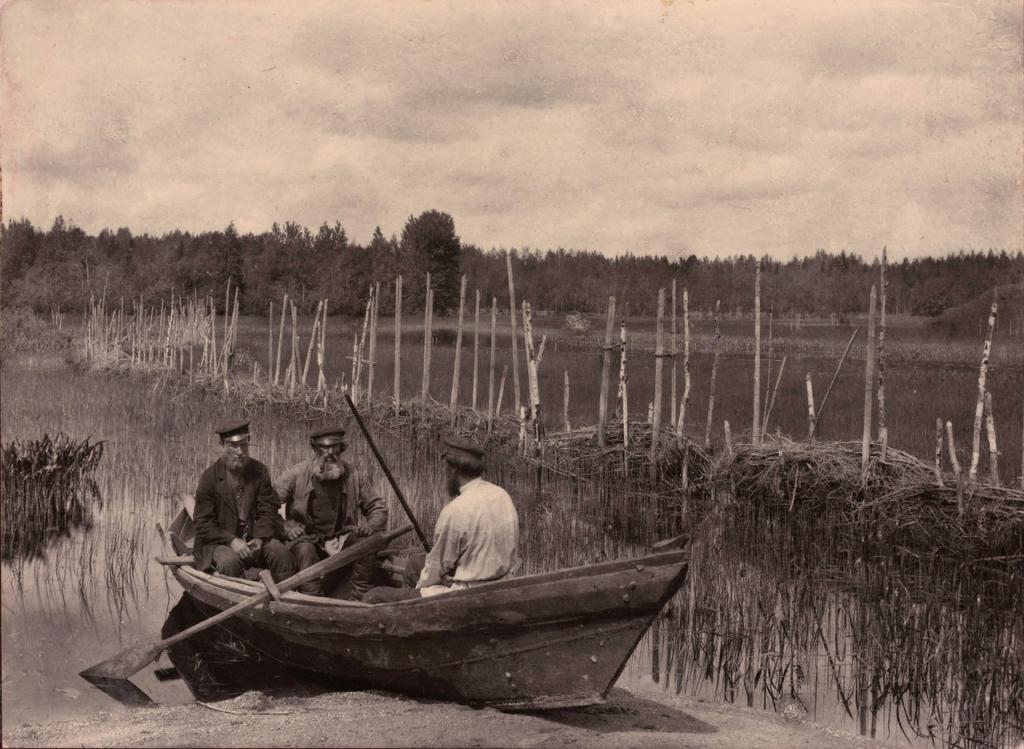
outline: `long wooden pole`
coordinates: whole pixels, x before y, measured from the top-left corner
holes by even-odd
[[[268,367],[267,371],[269,384],[273,385],[273,358],[274,352],[273,329],[273,301],[270,301],[269,306],[268,333]]]
[[[656,461],[660,435],[663,388],[664,344],[665,289],[659,289],[657,307],[656,332],[655,369],[654,397],[652,427],[652,436],[650,452],[651,475],[652,481],[656,475]]]
[[[369,345],[369,355],[367,379],[367,408],[372,411],[374,382],[376,369],[377,329],[379,307],[380,283],[376,281],[372,287],[373,292],[371,299]]]
[[[754,381],[753,404],[753,422],[752,437],[754,445],[760,442],[760,420],[761,414],[760,405],[761,323],[761,262],[759,258],[756,265],[755,276],[755,298],[754,302],[755,334]]]
[[[430,273],[426,273],[426,282],[424,312],[424,327],[423,360],[422,371],[421,392],[420,397],[421,401],[425,406],[429,390],[430,362],[431,327],[431,318],[432,304],[430,280]]]
[[[715,334],[713,346],[713,358],[709,392],[707,416],[705,434],[705,443],[706,447],[711,447],[711,430],[713,421],[715,385],[719,359],[720,331],[720,300],[716,300],[715,311]]]
[[[983,348],[981,364],[979,374],[972,444],[972,457],[967,479],[972,483],[976,480],[980,451],[980,435],[982,424],[984,405],[985,386],[993,334],[997,313],[998,303],[993,291],[993,299],[988,322],[988,331]]]
[[[455,415],[460,395],[461,365],[465,304],[467,281],[466,276],[462,275],[461,280],[455,354],[449,407],[454,424]]]
[[[629,443],[628,410],[628,382],[626,366],[627,358],[626,321],[622,318],[620,329],[620,355],[619,388],[619,399],[621,407],[623,438],[623,449],[627,448]]]
[[[517,321],[516,323],[517,311],[511,258],[511,254],[507,254],[506,259],[509,293],[509,304],[511,328],[511,345],[513,382],[515,413],[520,413],[521,399],[518,364]]]
[[[474,333],[473,366],[471,409],[475,412],[477,407],[478,393],[479,344],[480,322],[480,290],[476,288],[475,302]]]
[[[943,486],[942,466],[941,457],[943,442],[943,423],[941,418],[936,418],[936,444],[934,456],[934,469],[936,480],[938,486]]]
[[[679,406],[678,419],[676,426],[677,435],[681,440],[685,433],[685,421],[688,408],[691,390],[690,359],[690,332],[688,302],[688,289],[684,288],[683,293],[683,392]]]
[[[999,463],[999,453],[997,445],[995,424],[991,393],[986,391],[985,396],[986,426],[989,454],[990,481],[995,486],[1000,486]]]
[[[570,380],[567,368],[564,372],[563,412],[565,433],[571,433],[571,426],[569,416],[570,392]]]
[[[491,311],[490,348],[489,367],[488,390],[488,431],[491,427],[495,416],[495,376],[496,354],[497,298],[492,296]]]
[[[866,480],[869,466],[872,431],[872,399],[874,388],[875,320],[876,296],[876,287],[872,285],[870,294],[868,314],[868,329],[865,354],[865,381],[862,441],[862,482]]]
[[[401,400],[400,391],[401,353],[402,324],[401,320],[402,314],[402,278],[400,274],[396,279],[394,333],[394,358],[393,393],[394,401],[396,406],[400,405]]]
[[[288,304],[288,295],[284,293],[281,318],[279,324],[278,339],[273,382],[274,386],[278,385],[280,381],[281,352],[283,347],[283,339],[285,320],[287,314]]]
[[[318,338],[319,317],[322,309],[323,301],[319,301],[316,309],[305,360],[302,372],[301,383],[302,387],[306,386],[309,368],[315,343]]]
[[[670,387],[670,423],[672,427],[678,430],[677,419],[677,365],[676,358],[678,351],[677,326],[677,280],[672,278],[671,305],[671,364]]]
[[[850,350],[855,338],[859,332],[859,328],[856,328],[850,337],[846,346],[819,406],[817,416],[816,424],[820,423],[821,417],[833,387],[840,372],[846,357]]]
[[[878,392],[878,438],[880,445],[880,459],[885,460],[888,442],[888,435],[885,408],[885,369],[884,352],[886,328],[887,284],[886,274],[887,260],[886,249],[883,245],[880,267],[880,295],[877,366]]]
[[[603,351],[598,424],[598,444],[603,447],[606,443],[606,431],[612,345],[612,339],[614,327],[615,307],[615,296],[609,296],[606,325],[606,332]]]
[[[813,442],[813,438],[816,420],[815,415],[813,392],[812,381],[810,373],[808,372],[805,379],[806,383],[807,406],[808,412],[808,439]]]

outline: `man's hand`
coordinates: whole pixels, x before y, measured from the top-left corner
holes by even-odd
[[[284,526],[284,532],[285,540],[290,541],[297,539],[305,533],[304,527],[300,524],[293,521],[287,521]]]
[[[372,529],[366,526],[358,526],[351,530],[355,536],[360,538],[369,536],[374,532]]]
[[[258,554],[262,550],[263,544],[263,540],[258,538],[249,541],[248,545],[254,554]]]
[[[249,545],[243,540],[239,538],[234,538],[230,544],[230,548],[238,555],[241,560],[246,561],[252,556],[253,552]]]

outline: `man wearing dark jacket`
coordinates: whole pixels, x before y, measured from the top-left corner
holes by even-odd
[[[340,458],[345,449],[344,428],[337,426],[314,431],[309,437],[314,456],[287,469],[274,483],[274,488],[286,507],[284,531],[296,570],[301,570],[338,551],[348,543],[386,528],[388,515],[385,501],[374,493],[367,479],[349,463]],[[359,600],[363,593],[371,588],[379,565],[375,555],[354,562],[350,570],[343,570],[300,587],[299,591],[307,594]]]
[[[279,511],[280,501],[273,489],[267,467],[249,456],[249,423],[244,421],[232,421],[216,427],[224,455],[202,473],[196,492],[195,510],[196,536],[194,552],[198,569],[241,578],[244,568],[264,567],[270,570],[275,581],[280,581],[295,573],[289,552],[278,538],[281,532]]]

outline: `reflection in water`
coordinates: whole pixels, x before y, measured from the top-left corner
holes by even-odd
[[[312,677],[290,669],[262,654],[217,625],[200,632],[170,647],[167,652],[174,669],[159,668],[153,673],[159,681],[181,677],[196,699],[202,701],[214,701],[232,698],[251,690],[281,694],[308,694],[322,691],[322,687],[315,682]],[[171,610],[161,630],[161,638],[168,638],[207,618],[188,595],[183,595]]]
[[[68,537],[75,528],[92,528],[92,505],[101,503],[100,493],[92,475],[103,455],[103,443],[84,440],[78,443],[62,433],[53,438],[45,434],[42,439],[10,442],[2,448],[4,519],[0,554],[5,561],[43,557],[48,545],[56,539]]]

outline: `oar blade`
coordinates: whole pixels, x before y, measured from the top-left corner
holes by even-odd
[[[149,643],[127,649],[104,661],[80,672],[80,676],[102,689],[103,685],[111,681],[126,680],[157,658],[163,649],[162,643],[155,644]]]

